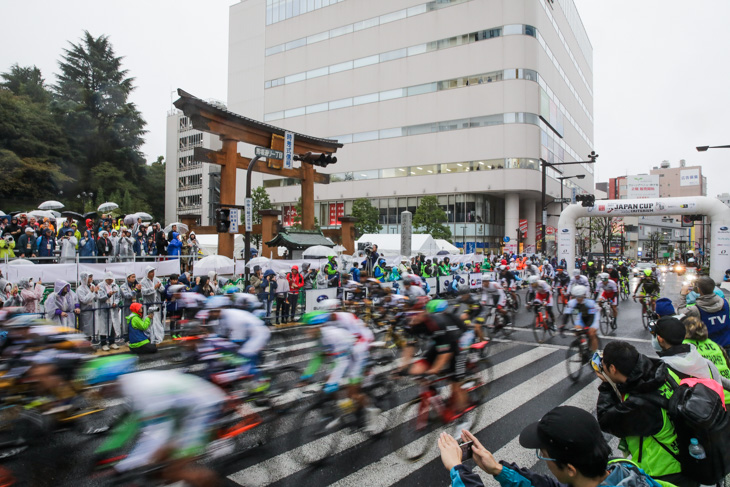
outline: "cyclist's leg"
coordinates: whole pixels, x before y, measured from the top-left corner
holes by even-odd
[[[219,405],[213,405],[200,407],[196,405],[188,408],[182,418],[182,422],[176,443],[176,450],[173,454],[174,462],[163,471],[163,478],[170,481],[183,481],[195,486],[220,485],[220,479],[213,471],[200,465],[195,465],[191,462],[204,452],[211,437],[213,423],[219,414]]]
[[[592,352],[595,352],[598,348],[597,326],[597,324],[595,329],[592,325],[588,330],[589,345]]]

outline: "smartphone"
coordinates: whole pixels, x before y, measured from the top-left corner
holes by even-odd
[[[602,363],[602,356],[601,352],[597,351],[596,351],[593,356],[591,360],[591,364],[595,372],[602,374],[603,374]]]
[[[462,453],[462,462],[472,458],[473,454],[472,448],[473,442],[474,441],[467,441],[469,442],[464,442],[459,445],[461,449]]]

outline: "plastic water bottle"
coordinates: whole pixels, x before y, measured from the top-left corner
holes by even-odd
[[[697,438],[691,438],[689,448],[689,453],[693,458],[698,460],[702,460],[706,458],[706,454],[704,448],[698,442]]]

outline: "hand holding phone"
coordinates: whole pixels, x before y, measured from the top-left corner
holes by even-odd
[[[461,458],[462,462],[472,458],[473,454],[472,448],[473,444],[473,441],[467,441],[465,442],[461,442],[459,445],[461,449],[462,453],[462,454]]]

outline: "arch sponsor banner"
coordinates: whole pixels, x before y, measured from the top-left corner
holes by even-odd
[[[689,201],[684,201],[680,198],[676,198],[677,201],[634,201],[620,200],[596,201],[595,205],[586,209],[590,216],[612,216],[666,214],[673,214],[674,211],[681,212],[686,212],[695,208],[697,203]]]

